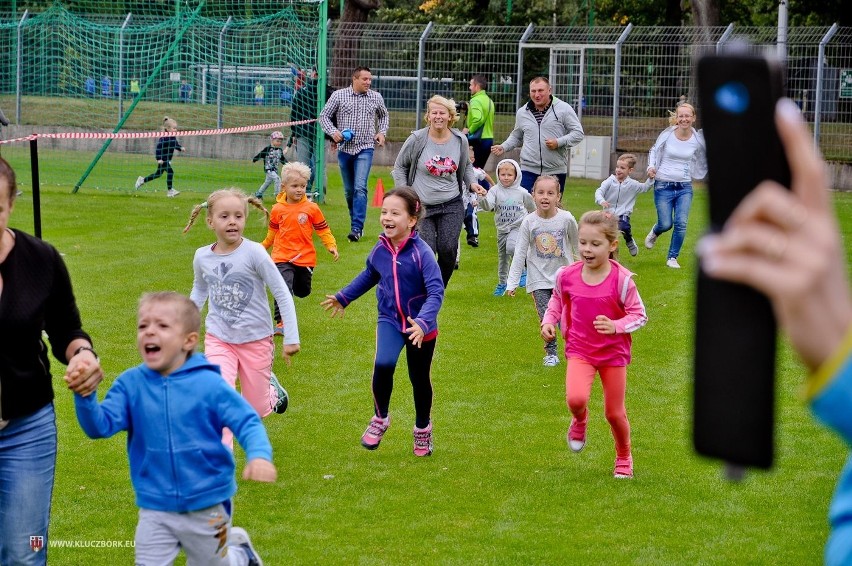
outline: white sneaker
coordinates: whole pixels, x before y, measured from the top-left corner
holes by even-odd
[[[229,536],[228,545],[232,547],[239,547],[245,555],[249,566],[263,566],[263,563],[253,546],[247,532],[242,527],[231,527]]]
[[[627,243],[627,248],[629,252],[630,255],[635,257],[638,253],[638,247],[636,241],[635,243],[635,239],[631,239],[631,241]]]
[[[144,183],[144,177],[140,176],[139,176],[136,181],[135,184],[135,189],[139,189]]]
[[[549,354],[544,356],[543,361],[543,365],[546,367],[553,367],[559,365],[559,360],[558,356]]]
[[[174,197],[180,194],[180,192],[174,189],[169,189],[167,192],[167,197]]]
[[[667,267],[675,269],[680,269],[681,267],[678,262],[676,258],[669,258],[666,263]]]
[[[658,235],[654,233],[653,228],[648,234],[645,239],[645,247],[651,250],[654,246],[658,237]]]

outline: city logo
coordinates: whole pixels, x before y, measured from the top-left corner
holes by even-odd
[[[44,536],[30,536],[30,543],[31,549],[35,552],[42,550],[44,546]]]

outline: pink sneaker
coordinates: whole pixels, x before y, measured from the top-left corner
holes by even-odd
[[[414,455],[421,457],[431,455],[433,450],[432,435],[432,425],[431,421],[426,428],[420,429],[415,426],[413,430],[414,442],[414,447],[413,449]]]
[[[389,427],[390,425],[390,415],[384,419],[377,416],[372,417],[369,425],[362,436],[361,441],[362,446],[369,450],[374,450],[378,448],[383,436]]]
[[[614,478],[619,479],[633,479],[633,468],[632,455],[625,458],[615,457]]]
[[[584,448],[586,441],[586,437],[587,419],[581,423],[577,419],[572,417],[572,421],[567,434],[567,439],[570,449],[575,452],[579,452]]]

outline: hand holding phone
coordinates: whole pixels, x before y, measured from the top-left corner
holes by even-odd
[[[694,444],[699,453],[739,466],[771,467],[774,453],[774,417],[776,334],[776,321],[768,299],[753,288],[710,278],[699,268],[696,293],[694,369]],[[739,52],[704,57],[698,61],[698,92],[707,151],[710,230],[718,231],[744,197],[763,180],[771,179],[789,187],[790,171],[775,127],[774,113],[777,100],[782,96],[783,85],[780,64],[762,56]]]

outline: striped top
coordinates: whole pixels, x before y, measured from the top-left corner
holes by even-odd
[[[336,132],[351,129],[355,134],[352,140],[339,143],[338,150],[352,155],[356,155],[365,149],[374,148],[376,133],[386,135],[389,127],[389,114],[381,94],[371,89],[364,93],[357,93],[351,86],[334,91],[319,116],[319,123],[325,133],[331,136]]]

